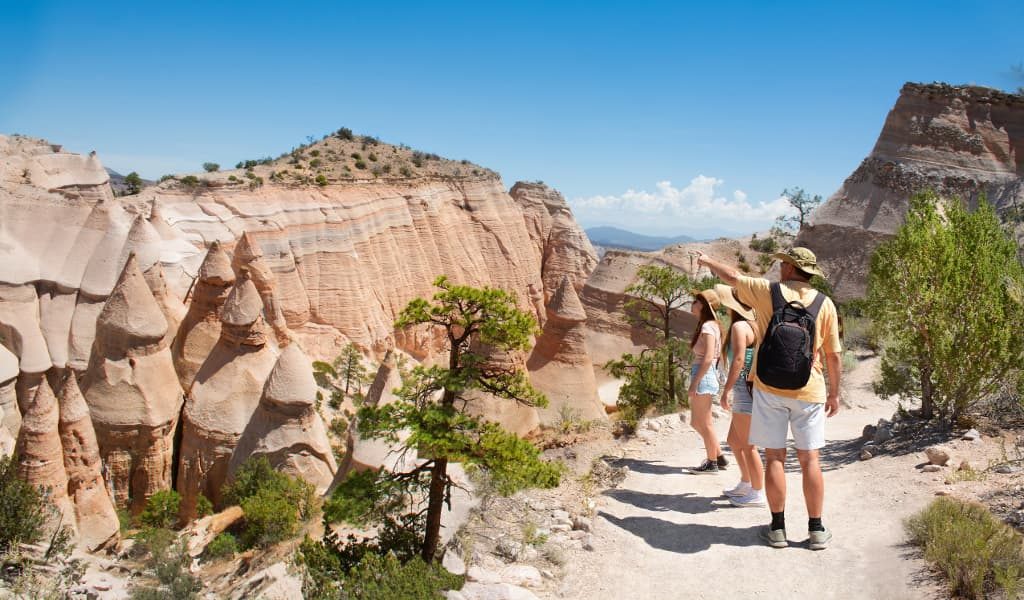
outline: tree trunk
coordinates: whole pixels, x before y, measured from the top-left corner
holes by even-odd
[[[428,506],[425,535],[422,554],[424,561],[428,563],[432,562],[437,551],[440,539],[441,518],[444,505],[447,477],[446,473],[447,459],[435,459],[435,463],[431,473],[431,478],[428,497]]]
[[[921,381],[922,400],[921,415],[924,419],[929,420],[933,418],[934,414],[933,387],[931,380],[932,369],[928,367],[920,369]]]

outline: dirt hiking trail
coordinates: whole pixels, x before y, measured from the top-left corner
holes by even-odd
[[[858,459],[863,425],[891,417],[896,405],[880,400],[870,391],[878,360],[868,358],[844,379],[844,409],[826,423],[827,446],[821,451],[826,489],[824,522],[835,534],[829,549],[814,552],[807,548],[807,519],[795,451],[791,448],[787,465],[787,530],[790,547],[781,550],[768,547],[758,538],[758,529],[770,521],[768,508],[734,508],[722,494],[723,488],[734,486],[740,475],[734,463],[717,475],[682,474],[681,468],[697,466],[704,456],[703,442],[693,429],[680,423],[628,443],[620,463],[629,467],[630,473],[620,487],[603,492],[598,503],[593,539],[594,550],[567,575],[556,597],[585,599],[776,598],[796,599],[849,598],[892,599],[939,598],[946,596],[912,548],[906,545],[902,521],[934,498],[934,483],[913,467],[922,461],[921,455],[881,456],[865,462]],[[728,430],[729,414],[715,421],[721,440]]]

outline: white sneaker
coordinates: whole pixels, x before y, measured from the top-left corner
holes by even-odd
[[[727,497],[731,498],[735,497],[738,498],[747,495],[752,490],[751,483],[744,481],[739,481],[734,488],[723,490],[723,494]]]
[[[734,497],[730,496],[729,499],[732,504],[739,507],[761,507],[765,506],[765,497],[763,491],[750,489],[750,491],[745,495],[741,497]]]

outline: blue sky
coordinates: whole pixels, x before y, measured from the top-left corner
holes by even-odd
[[[168,173],[198,170],[204,160],[230,165],[242,159],[276,154],[340,126],[458,159],[466,158],[500,171],[507,186],[520,179],[542,180],[564,192],[584,225],[615,224],[646,233],[708,236],[745,233],[769,225],[784,187],[799,186],[827,198],[868,152],[905,81],[948,81],[1013,89],[1021,85],[1010,68],[1024,59],[1024,2],[620,2],[517,2],[513,3],[335,2],[0,2],[0,132],[42,136],[76,151],[97,150],[108,167],[153,178]]]

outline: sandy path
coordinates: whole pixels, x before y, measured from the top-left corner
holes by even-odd
[[[831,547],[819,553],[807,549],[806,514],[794,452],[788,475],[787,528],[791,545],[785,549],[768,548],[758,539],[757,530],[768,521],[768,508],[735,508],[720,493],[739,479],[734,465],[719,475],[682,475],[679,468],[698,464],[703,456],[701,439],[689,426],[653,435],[650,442],[630,441],[624,462],[632,471],[619,488],[604,492],[599,503],[593,542],[595,548],[567,576],[556,597],[585,599],[768,598],[849,598],[902,599],[944,597],[919,560],[904,543],[902,520],[933,498],[934,481],[914,473],[919,456],[881,457],[865,462],[857,460],[860,433],[865,424],[891,415],[895,407],[874,397],[869,388],[876,361],[864,361],[843,384],[848,407],[827,423],[828,446],[822,452],[826,486],[825,522],[835,534]],[[723,438],[728,426],[727,418],[718,420],[717,427]]]

